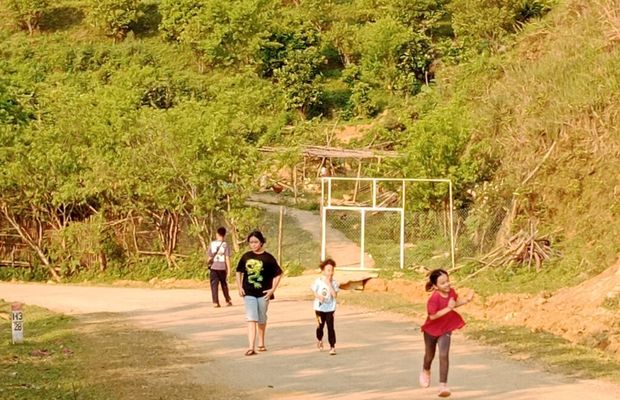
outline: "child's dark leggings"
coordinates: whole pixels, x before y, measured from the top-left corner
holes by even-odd
[[[334,311],[330,312],[323,312],[314,310],[316,315],[318,324],[316,330],[316,336],[317,340],[322,341],[324,334],[324,327],[327,323],[328,339],[331,348],[335,347],[336,341],[336,336],[334,328]]]
[[[427,371],[431,369],[431,364],[435,355],[437,344],[439,345],[439,355],[440,377],[439,381],[442,383],[447,383],[449,364],[449,352],[451,340],[451,331],[439,337],[432,336],[425,332],[424,331],[425,353],[423,367]]]

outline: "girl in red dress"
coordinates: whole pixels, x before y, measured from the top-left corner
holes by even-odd
[[[433,291],[427,302],[427,311],[428,315],[426,321],[422,327],[425,345],[425,352],[422,370],[419,377],[421,387],[430,387],[430,371],[432,362],[434,358],[437,346],[439,347],[440,383],[439,397],[447,397],[452,394],[447,386],[447,381],[449,362],[449,351],[452,331],[463,327],[465,323],[462,318],[454,309],[469,302],[473,299],[474,293],[470,292],[464,299],[460,299],[455,290],[451,288],[448,273],[442,269],[435,269],[429,276],[429,280],[426,284],[426,291]]]

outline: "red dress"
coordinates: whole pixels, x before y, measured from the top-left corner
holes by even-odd
[[[465,323],[461,316],[455,311],[453,310],[439,318],[432,320],[428,316],[424,325],[420,328],[431,336],[438,337],[444,334],[463,327]],[[458,298],[458,296],[454,289],[451,288],[447,297],[443,298],[438,291],[434,291],[427,303],[427,312],[429,316],[434,314],[448,306],[450,298],[454,298],[455,302]]]

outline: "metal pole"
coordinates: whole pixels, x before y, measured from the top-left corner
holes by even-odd
[[[452,268],[455,268],[455,243],[454,232],[453,209],[453,204],[452,187],[452,183],[450,179],[449,184],[449,198],[450,210],[449,214],[450,224],[450,232],[451,250],[451,254]]]
[[[405,230],[405,225],[404,221],[405,219],[406,197],[406,182],[404,179],[402,182],[402,204],[401,227],[401,269],[404,268],[404,250]]]
[[[400,229],[400,268],[403,269],[404,267],[404,251],[405,245],[404,247],[405,233],[405,218],[404,209],[402,209],[400,213],[401,218]]]
[[[321,185],[321,209],[320,207],[321,215],[321,261],[326,260],[326,213],[324,201],[325,201],[325,190],[324,186],[325,182],[325,178],[322,178]]]
[[[282,263],[282,256],[283,228],[284,206],[280,206],[279,220],[278,235],[278,254],[277,252],[278,263],[281,267]]]
[[[361,256],[360,265],[361,269],[365,269],[365,209],[361,209],[361,224],[360,222],[361,227],[360,234],[361,238],[360,243],[360,248]]]
[[[328,178],[328,188],[327,201],[327,205],[330,206],[331,206],[332,190],[332,186],[331,182],[332,182],[331,178]]]

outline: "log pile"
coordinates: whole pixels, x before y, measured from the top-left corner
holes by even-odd
[[[529,270],[534,266],[537,272],[541,269],[543,262],[553,256],[554,251],[551,247],[551,243],[548,237],[544,236],[538,237],[535,229],[528,232],[521,230],[507,240],[505,244],[497,247],[478,261],[488,266],[494,267],[521,266],[527,265]]]

